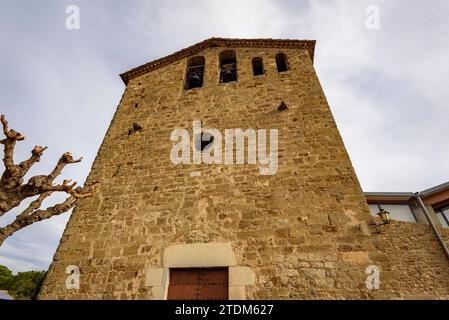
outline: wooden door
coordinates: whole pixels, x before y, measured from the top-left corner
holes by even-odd
[[[228,300],[228,268],[176,268],[174,269],[170,269],[170,279],[168,293],[168,300]]]

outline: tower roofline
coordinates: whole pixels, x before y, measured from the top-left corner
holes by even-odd
[[[261,39],[242,39],[220,38],[213,37],[161,58],[152,61],[120,74],[120,77],[126,85],[129,81],[129,80],[146,73],[162,67],[180,59],[184,58],[211,47],[229,47],[233,48],[240,47],[267,48],[303,49],[307,50],[312,60],[314,59],[315,40],[302,40],[280,39],[273,39],[269,38]]]

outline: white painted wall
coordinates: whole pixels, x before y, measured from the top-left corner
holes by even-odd
[[[438,218],[441,223],[443,227],[449,227],[449,226],[446,221],[443,217],[439,211],[436,212],[436,213],[438,217]],[[444,210],[443,209],[445,216],[449,218],[449,208]]]

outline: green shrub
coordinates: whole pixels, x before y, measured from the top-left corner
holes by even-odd
[[[16,275],[12,275],[11,271],[4,266],[0,266],[0,289],[9,291],[7,292],[16,299],[35,299],[36,296],[40,288],[45,275],[45,271],[34,271],[20,272]]]
[[[13,278],[14,277],[12,273],[6,266],[0,265],[0,290],[8,290],[9,287],[11,282],[12,282]]]

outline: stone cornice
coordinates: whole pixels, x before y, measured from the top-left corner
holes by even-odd
[[[234,48],[239,47],[262,48],[274,48],[297,49],[307,49],[312,60],[314,58],[315,40],[301,40],[279,39],[240,39],[218,38],[210,38],[186,48],[164,57],[150,62],[123,73],[120,76],[124,83],[127,84],[129,80],[136,77],[156,69],[160,68],[180,59],[190,56],[211,47],[223,47]]]

